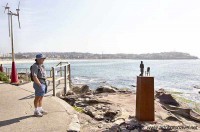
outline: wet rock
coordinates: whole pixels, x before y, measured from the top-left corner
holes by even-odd
[[[200,123],[200,114],[197,113],[191,109],[177,108],[177,110],[175,110],[171,111],[171,112],[182,116],[186,118],[190,119],[199,123]]]
[[[128,90],[119,90],[118,92],[126,94],[134,93],[132,91]]]
[[[106,104],[95,104],[97,105],[88,106],[84,108],[84,113],[88,115],[98,121],[102,121],[109,122],[113,121],[117,116],[121,115],[121,112],[117,106],[113,106]]]
[[[85,95],[93,95],[93,92],[91,91],[87,92],[86,91]]]
[[[71,96],[62,97],[63,99],[64,100],[72,106],[74,106],[75,103],[78,98],[78,96],[76,95],[69,95]]]
[[[90,105],[101,104],[111,104],[111,103],[107,101],[105,101],[101,100],[103,101],[96,99],[92,98],[92,99],[87,100],[89,99],[84,100],[84,102]]]
[[[109,108],[105,106],[102,106],[102,111],[106,112],[104,111],[109,110]]]
[[[117,126],[111,126],[113,127],[109,128],[110,129],[104,132],[120,132],[121,130],[120,126],[116,125]]]
[[[127,129],[130,130],[137,130],[141,131],[144,126],[145,125],[139,124],[141,123],[137,123],[135,124],[131,124],[127,125]]]
[[[104,113],[104,120],[107,122],[113,121],[116,116],[118,113],[117,111],[108,111]]]
[[[128,131],[131,132],[138,132],[140,131],[136,129],[134,130]]]
[[[199,85],[195,85],[194,87],[193,85],[193,88],[200,89],[200,86]]]
[[[104,120],[104,117],[101,115],[97,115],[94,117],[97,121],[101,121]]]
[[[120,118],[120,119],[115,120],[114,124],[120,125],[125,122],[125,119]]]
[[[82,94],[90,92],[92,90],[90,90],[88,85],[75,85],[72,87],[72,91],[77,94]]]
[[[173,121],[179,121],[180,123],[180,121],[177,117],[170,115],[172,116],[168,116],[166,119],[166,120]]]
[[[75,99],[73,98],[65,98],[64,100],[72,106],[74,106],[75,102]]]
[[[97,128],[102,128],[103,126],[103,124],[101,124],[97,126],[99,127]]]
[[[96,109],[101,110],[102,108],[102,106],[100,104],[96,106]]]
[[[156,91],[154,92],[156,92],[155,96],[156,98],[161,95],[166,93],[164,89],[160,89]]]
[[[157,99],[158,98],[160,102],[168,105],[179,106],[181,105],[173,98],[171,94],[167,94],[164,92],[157,92],[156,95]]]
[[[75,93],[74,92],[70,90],[70,92],[69,90],[66,94],[66,96],[71,95],[75,95]]]
[[[80,102],[76,102],[74,105],[78,107],[84,107],[88,106],[88,104]]]
[[[110,86],[101,86],[99,87],[95,90],[95,92],[96,94],[101,93],[115,93],[119,90],[118,89]]]
[[[88,106],[84,108],[84,113],[90,116],[90,117],[94,117],[94,114],[95,108],[91,106]]]

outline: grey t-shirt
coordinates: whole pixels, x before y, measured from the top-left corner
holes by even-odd
[[[35,62],[32,66],[32,70],[31,73],[32,71],[32,76],[34,76],[38,78],[41,83],[47,83],[45,82],[46,76],[46,71],[44,65],[37,65]]]

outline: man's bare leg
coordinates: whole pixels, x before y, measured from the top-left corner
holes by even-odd
[[[39,107],[39,102],[40,96],[35,96],[34,103],[35,110],[37,107]]]
[[[42,114],[46,114],[49,113],[42,108],[43,101],[43,97],[44,96],[40,97],[39,102],[39,109]]]
[[[43,96],[42,95],[39,99],[39,102],[38,107],[42,107]]]

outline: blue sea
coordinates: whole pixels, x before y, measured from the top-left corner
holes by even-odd
[[[140,70],[139,66],[140,64],[140,60],[126,60],[121,60],[63,60],[62,61],[68,61],[71,65],[71,74],[73,83],[82,84],[86,84],[90,86],[93,90],[99,86],[106,85],[110,85],[119,88],[128,88],[132,90],[135,90],[136,81],[136,77],[140,74]],[[200,88],[200,60],[143,60],[145,68],[151,67],[151,76],[155,76],[155,89],[163,88],[169,90],[177,92],[183,92],[184,96],[197,102],[200,102],[200,94],[198,93],[199,89],[194,88],[194,86]],[[16,62],[17,68],[29,68],[34,61],[22,61],[22,62]],[[47,60],[45,63],[46,69],[51,69],[52,65],[53,67],[62,60],[59,60]],[[11,67],[11,63],[5,64],[4,63],[4,67]]]

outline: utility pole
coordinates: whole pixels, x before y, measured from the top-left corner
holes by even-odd
[[[4,14],[6,10],[8,11],[7,16],[8,14],[8,24],[9,32],[9,36],[11,39],[12,55],[12,65],[11,78],[11,82],[12,84],[16,84],[19,83],[18,78],[17,70],[16,68],[15,61],[14,46],[13,31],[13,16],[17,16],[18,18],[19,29],[20,27],[21,29],[19,17],[19,13],[20,9],[19,10],[20,3],[19,1],[18,8],[17,10],[16,8],[16,12],[18,13],[12,13],[14,12],[10,11],[10,7],[8,7],[8,3],[7,2],[6,6],[3,7],[5,8],[4,12]]]

